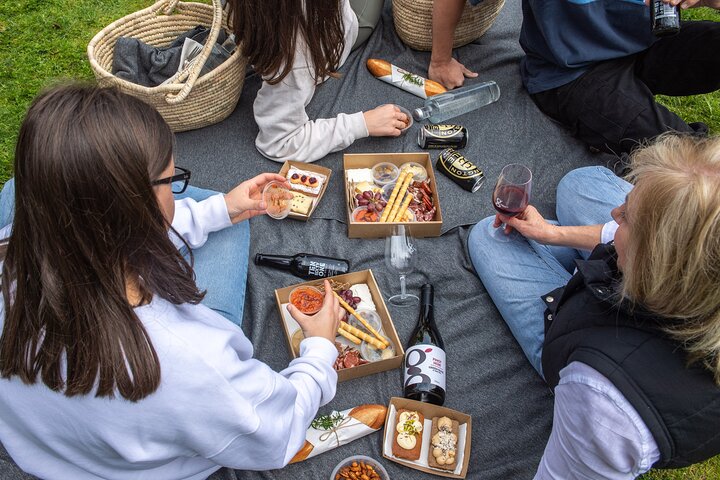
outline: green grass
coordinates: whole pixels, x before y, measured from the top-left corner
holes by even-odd
[[[150,5],[147,0],[4,0],[0,4],[0,185],[12,176],[12,159],[18,129],[29,103],[40,90],[54,80],[66,78],[91,80],[93,76],[86,58],[86,47],[93,35],[117,18]],[[720,91],[711,94],[682,98],[660,97],[662,102],[689,122],[702,120],[708,124],[714,133],[720,133]],[[642,480],[714,480],[720,478],[720,456],[709,461],[683,470],[667,471],[653,471],[643,476]],[[686,13],[684,18],[720,20],[720,13],[709,9],[697,9]]]

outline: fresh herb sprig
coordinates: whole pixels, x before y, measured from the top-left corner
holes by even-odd
[[[403,80],[409,83],[411,83],[418,86],[422,86],[422,81],[420,77],[409,72],[407,72],[402,76]]]
[[[311,427],[320,430],[329,430],[333,428],[342,422],[344,418],[344,416],[338,412],[336,412],[331,415],[321,415],[314,419],[311,423]]]

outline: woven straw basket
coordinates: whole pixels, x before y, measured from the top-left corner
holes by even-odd
[[[161,114],[173,130],[177,132],[200,128],[221,121],[231,114],[238,101],[243,85],[247,58],[241,55],[241,47],[237,47],[230,57],[217,67],[202,77],[198,77],[217,39],[221,28],[229,29],[219,0],[213,0],[213,5],[181,2],[177,0],[160,0],[154,5],[113,22],[97,34],[88,45],[87,54],[94,74],[99,84],[115,86],[124,92],[139,98],[155,107]],[[145,87],[118,78],[111,73],[115,43],[120,36],[132,37],[156,47],[166,47],[182,33],[198,25],[210,26],[210,33],[200,54],[173,82],[155,87]]]
[[[393,0],[393,15],[396,32],[402,41],[411,48],[423,51],[430,51],[432,47],[432,16],[433,0]],[[476,6],[466,3],[460,20],[455,30],[453,48],[465,45],[482,36],[490,27],[504,5],[505,0],[485,0]]]

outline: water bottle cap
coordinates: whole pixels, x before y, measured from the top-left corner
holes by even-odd
[[[413,112],[413,116],[416,121],[421,121],[428,117],[429,117],[429,113],[424,110],[426,109],[422,108],[415,108]]]

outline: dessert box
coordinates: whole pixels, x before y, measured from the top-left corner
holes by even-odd
[[[332,171],[328,168],[318,165],[294,161],[286,161],[279,172],[281,176],[288,177],[288,174],[297,170],[299,171],[317,174],[323,180],[316,193],[311,187],[302,186],[298,187],[288,178],[288,183],[293,187],[292,191],[298,193],[307,200],[312,201],[307,214],[301,213],[291,210],[287,217],[307,221],[315,210],[326,190]]]
[[[396,332],[395,328],[380,291],[371,270],[364,270],[327,278],[340,283],[348,283],[352,285],[363,284],[367,285],[371,299],[377,313],[380,318],[383,335],[390,341],[394,351],[390,358],[373,361],[366,364],[338,370],[338,378],[340,382],[357,378],[401,367],[404,356],[404,350]],[[315,286],[323,284],[323,278],[289,286],[275,290],[275,298],[289,350],[292,358],[297,358],[298,354],[293,344],[293,337],[299,332],[299,326],[289,314],[285,306],[289,301],[290,291],[301,285],[308,285]],[[342,337],[336,337],[342,341]]]
[[[445,407],[398,397],[392,397],[388,407],[383,436],[383,456],[387,459],[411,468],[435,475],[451,478],[466,478],[471,450],[472,429],[471,416]],[[459,423],[455,470],[446,470],[430,467],[428,461],[432,432],[432,417],[443,417],[443,415]],[[422,434],[422,443],[419,460],[409,460],[395,457],[392,452],[394,437],[397,433],[397,412],[401,409],[419,412],[425,417]]]
[[[393,227],[399,224],[406,225],[411,235],[418,237],[436,237],[440,236],[443,222],[435,175],[429,153],[425,152],[407,153],[357,154],[344,154],[344,171],[343,180],[345,184],[347,214],[348,222],[348,238],[381,238],[391,235]],[[347,171],[352,169],[371,168],[383,162],[390,163],[398,167],[409,162],[419,163],[426,171],[436,210],[432,219],[428,221],[384,222],[358,222],[353,219],[354,199],[355,193],[348,182]]]

